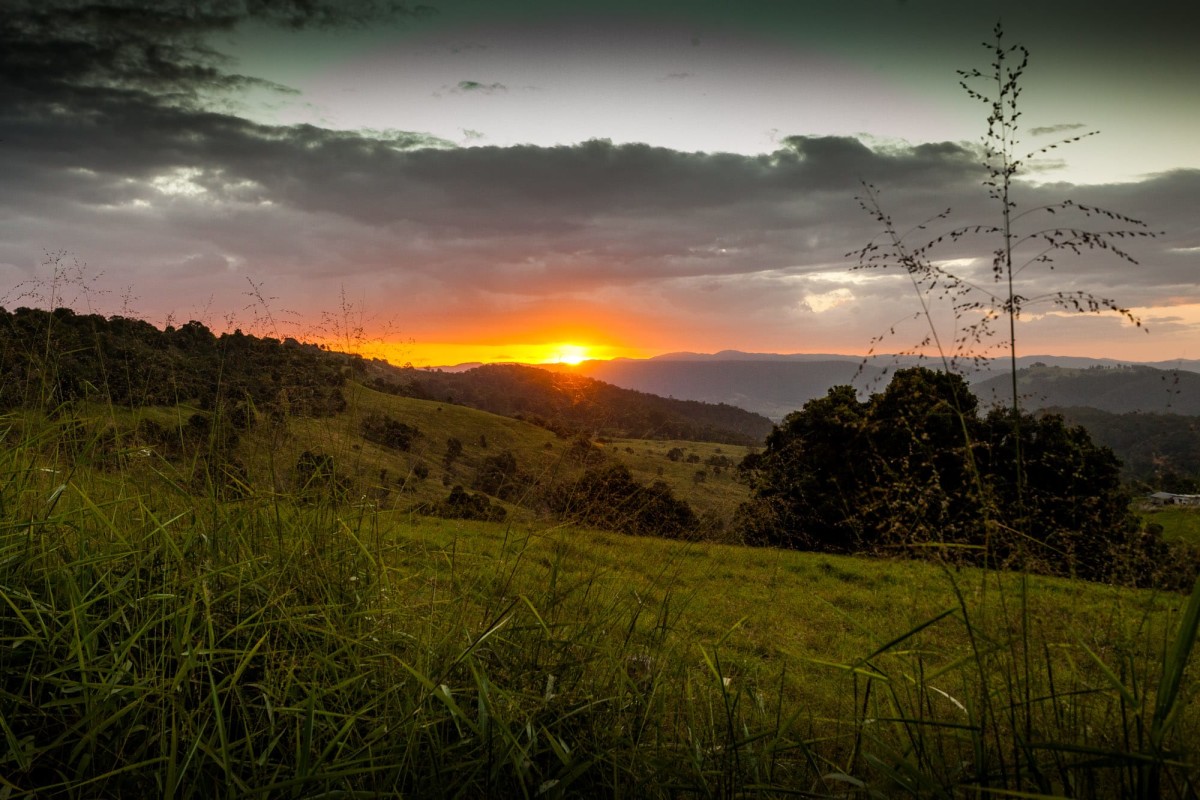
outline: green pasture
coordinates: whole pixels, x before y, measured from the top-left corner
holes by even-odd
[[[352,415],[250,431],[238,445],[248,466],[245,491],[232,500],[145,448],[116,449],[97,426],[6,416],[0,471],[0,731],[4,741],[0,788],[7,797],[204,796],[632,797],[954,796],[1191,796],[1199,718],[1191,654],[1200,601],[1176,594],[959,568],[940,563],[841,557],[582,530],[528,514],[502,524],[431,519],[369,498],[298,494],[285,474],[294,452],[319,446],[366,475],[408,458],[439,462],[445,434],[461,434],[465,462],[496,446],[518,449],[531,462],[540,448],[551,470],[563,441],[542,430],[448,406],[439,410],[363,391],[351,404],[382,404],[429,432],[429,451],[377,452],[351,435]],[[695,467],[665,458],[669,443],[610,442],[604,448],[633,456],[638,474]],[[677,444],[707,455],[716,446]]]

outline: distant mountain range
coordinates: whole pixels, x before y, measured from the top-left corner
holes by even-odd
[[[753,359],[708,360],[701,358],[682,360],[658,358],[645,360],[591,361],[570,369],[595,379],[619,386],[662,396],[738,406],[778,421],[810,399],[822,396],[834,385],[851,384],[865,389],[880,388],[887,381],[883,368],[848,359],[813,360]]]
[[[546,369],[572,372],[625,388],[667,397],[739,406],[777,421],[838,384],[852,384],[867,394],[883,387],[895,369],[921,363],[935,368],[938,363],[906,357],[880,356],[865,362],[861,357],[835,354],[763,354],[727,350],[714,354],[672,353],[647,359],[621,359],[585,362],[578,365],[540,365]],[[1090,406],[1118,413],[1136,410],[1200,414],[1200,408],[1184,399],[1189,393],[1200,403],[1200,393],[1191,388],[1200,375],[1200,360],[1192,359],[1134,364],[1113,359],[1034,355],[1018,358],[1018,368],[1036,368],[1020,387],[1032,409],[1050,406]],[[1003,401],[1008,361],[997,359],[973,365],[966,375],[986,402]],[[1084,373],[1076,390],[1068,389],[1067,374]],[[1099,375],[1091,370],[1104,371],[1105,390],[1097,395]],[[1151,371],[1143,373],[1120,372],[1131,365]]]

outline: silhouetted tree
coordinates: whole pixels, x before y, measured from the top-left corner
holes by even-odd
[[[899,370],[885,391],[861,402],[852,387],[840,385],[787,417],[768,438],[764,452],[746,457],[739,469],[749,480],[754,494],[739,514],[748,541],[805,549],[848,553],[931,544],[970,545],[941,552],[986,553],[989,565],[1009,564],[1097,579],[1106,577],[1136,528],[1127,510],[1128,500],[1119,483],[1119,463],[1109,449],[1095,445],[1083,428],[1067,426],[1060,417],[1026,418],[1018,429],[1002,410],[980,419],[975,399],[960,376],[918,368]],[[1018,489],[1011,460],[1017,451],[1010,438],[1019,428],[1028,479],[1024,504],[1017,503]]]

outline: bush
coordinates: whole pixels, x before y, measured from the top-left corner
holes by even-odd
[[[574,438],[567,451],[567,457],[586,465],[595,465],[604,461],[606,457],[603,449],[596,444],[585,434],[580,434]]]
[[[448,470],[452,469],[454,462],[462,455],[463,449],[462,441],[454,437],[449,437],[446,442],[446,450],[443,461],[443,465],[444,469]]]
[[[396,420],[385,414],[370,413],[362,421],[360,427],[363,438],[369,441],[395,450],[408,451],[413,441],[421,435],[418,428]]]
[[[658,535],[666,537],[680,537],[693,533],[699,523],[689,504],[675,497],[666,483],[657,481],[648,486],[637,482],[625,466],[615,464],[590,469],[577,480],[555,488],[546,494],[548,508],[563,518],[580,524],[642,535]]]
[[[1014,478],[1014,427],[1010,411],[996,410],[981,419],[975,399],[960,376],[920,368],[899,370],[886,390],[862,403],[851,386],[838,386],[787,417],[770,435],[764,452],[746,457],[739,469],[751,482],[753,497],[738,513],[746,540],[787,547],[846,553],[943,545],[972,546],[934,549],[995,566],[1016,566],[1095,579],[1108,579],[1137,531],[1119,480],[1119,463],[1109,449],[1093,445],[1085,429],[1067,426],[1059,416],[1023,417],[1019,428],[1027,485],[1020,492]]]
[[[294,471],[295,480],[298,496],[310,502],[326,499],[336,502],[344,501],[349,491],[347,481],[338,475],[334,459],[328,455],[305,450],[298,458]]]
[[[444,518],[486,521],[498,521],[504,519],[507,512],[503,507],[493,504],[486,495],[479,494],[473,495],[468,492],[460,485],[455,485],[444,500],[433,503],[426,503],[415,508],[418,513]]]
[[[496,455],[486,457],[478,469],[472,484],[473,489],[510,501],[519,497],[530,484],[529,476],[519,469],[515,456],[511,451],[506,450]]]

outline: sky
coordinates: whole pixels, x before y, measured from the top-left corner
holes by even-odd
[[[1200,58],[1197,4],[927,0],[580,2],[253,0],[5,0],[0,18],[0,306],[71,304],[79,310],[301,338],[422,366],[508,360],[533,362],[725,350],[825,353],[897,352],[920,345],[933,330],[948,350],[965,335],[969,349],[998,355],[1008,326],[974,344],[969,328],[1006,295],[991,270],[998,234],[945,235],[955,229],[999,224],[1001,206],[987,194],[983,151],[989,108],[962,89],[958,70],[990,70],[995,24],[1031,54],[1020,84],[1017,155],[1082,136],[1023,161],[1012,188],[1017,236],[1069,226],[1142,234],[1110,241],[1121,250],[1085,247],[1042,264],[1037,241],[1018,250],[1019,352],[1155,361],[1200,356]],[[941,236],[927,259],[963,281],[950,299],[925,291],[894,258],[860,270],[855,252],[890,241],[878,217],[860,206],[866,184],[910,252]],[[1075,313],[1052,303],[1082,292],[1129,313]],[[1053,217],[1035,209],[1069,200]],[[1078,206],[1119,211],[1080,215]]]

